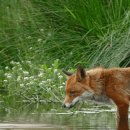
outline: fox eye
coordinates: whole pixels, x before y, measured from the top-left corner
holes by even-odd
[[[77,92],[75,91],[70,91],[70,96],[76,96]]]
[[[74,91],[70,91],[70,95],[71,94],[77,93]]]

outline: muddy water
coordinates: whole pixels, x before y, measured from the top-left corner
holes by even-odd
[[[99,106],[94,105],[90,106],[78,106],[75,108],[68,110],[70,109],[63,109],[60,104],[54,103],[56,104],[47,104],[49,103],[43,104],[21,104],[15,103],[17,104],[12,104],[12,107],[10,106],[0,104],[0,130],[115,130],[116,121],[115,120],[115,110],[113,107]]]

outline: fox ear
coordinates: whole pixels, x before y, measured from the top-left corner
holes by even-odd
[[[77,69],[76,76],[76,80],[80,82],[81,81],[86,77],[86,72],[84,68],[82,67],[78,67]]]
[[[73,73],[68,72],[64,70],[62,70],[63,73],[68,76],[71,76]]]

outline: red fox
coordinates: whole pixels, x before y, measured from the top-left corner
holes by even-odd
[[[69,108],[73,107],[76,103],[85,98],[94,98],[97,96],[101,96],[106,97],[110,99],[114,102],[117,107],[117,130],[129,130],[128,119],[128,112],[130,96],[130,68],[113,68],[109,69],[101,68],[97,68],[86,71],[85,70],[84,68],[80,67],[78,67],[76,73],[73,74],[65,71],[64,72],[68,77],[67,81],[66,82],[66,87],[65,92],[66,90],[66,95],[63,106],[67,108]]]

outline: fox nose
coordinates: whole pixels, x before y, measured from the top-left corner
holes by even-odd
[[[63,104],[62,107],[65,108],[72,108],[74,106],[71,104],[67,105],[69,104]]]
[[[61,107],[66,108],[66,105],[64,104],[61,105],[63,106]]]

